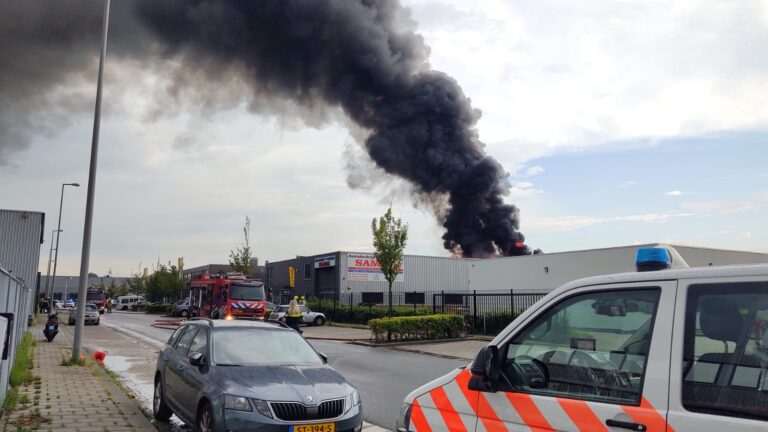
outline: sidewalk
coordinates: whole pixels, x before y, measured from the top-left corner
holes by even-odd
[[[371,331],[368,329],[363,329],[347,327],[340,327],[328,325],[321,326],[301,326],[303,336],[308,339],[347,341],[362,340],[367,341],[371,339]]]
[[[35,349],[33,375],[39,376],[40,380],[31,385],[20,387],[19,395],[21,400],[28,400],[25,404],[19,403],[13,412],[3,415],[2,424],[2,431],[32,430],[64,432],[98,432],[157,431],[144,415],[136,402],[128,397],[107,375],[104,369],[94,363],[87,354],[87,366],[61,366],[62,360],[70,358],[74,331],[74,327],[60,324],[59,333],[51,344],[47,342],[42,333],[43,325],[39,324],[29,329],[37,344]]]

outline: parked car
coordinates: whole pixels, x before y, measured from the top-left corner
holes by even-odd
[[[64,301],[63,308],[68,309],[74,309],[75,305],[75,303],[72,299],[68,299]]]
[[[299,306],[303,315],[302,320],[302,324],[322,326],[326,322],[326,318],[323,313],[311,311],[307,306]],[[288,310],[289,305],[279,305],[269,316],[269,320],[285,321],[285,316]]]
[[[171,310],[170,315],[175,317],[178,316],[184,317],[188,317],[189,313],[189,299],[185,299],[174,304]]]
[[[361,431],[363,416],[359,392],[337,372],[327,364],[327,358],[318,352],[294,330],[272,323],[253,321],[194,319],[185,322],[172,335],[159,354],[154,381],[153,414],[157,421],[168,421],[172,414],[199,431],[324,431]]]
[[[268,318],[272,312],[273,311],[278,307],[275,303],[270,302],[266,302],[265,307],[265,314],[264,316]]]
[[[53,300],[53,304],[55,309],[62,309],[63,307],[63,302],[60,300]]]
[[[100,314],[97,306],[93,304],[87,303],[85,306],[85,324],[89,324],[99,325],[100,321]],[[76,322],[75,317],[76,310],[74,309],[69,313],[68,324],[71,325],[75,325]]]

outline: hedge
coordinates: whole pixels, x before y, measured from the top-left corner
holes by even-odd
[[[426,315],[424,316],[400,317],[373,319],[368,322],[376,342],[393,341],[403,341],[426,340],[455,338],[461,335],[464,325],[464,317],[457,315]]]
[[[385,318],[388,314],[388,310],[386,306],[374,306],[370,307],[366,306],[353,305],[351,310],[349,304],[337,303],[335,309],[332,302],[328,300],[322,302],[322,305],[318,300],[311,299],[307,301],[308,307],[314,311],[324,313],[327,319],[332,322],[356,324],[367,324],[369,320],[374,319]],[[420,316],[431,315],[433,312],[431,307],[419,307],[415,308],[412,306],[393,306],[393,316]]]
[[[171,309],[173,305],[167,304],[150,304],[143,307],[146,309],[146,313],[170,313]]]

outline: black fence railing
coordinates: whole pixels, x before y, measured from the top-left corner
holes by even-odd
[[[475,291],[471,292],[419,291],[392,293],[392,302],[395,316],[406,316],[442,313],[456,314],[464,316],[467,334],[497,334],[516,317],[544,296],[547,292],[518,290],[511,290],[507,292],[488,293]],[[308,299],[310,306],[325,313],[331,321],[365,324],[368,320],[387,316],[389,300],[387,292],[377,291],[370,292],[324,293],[320,296]]]

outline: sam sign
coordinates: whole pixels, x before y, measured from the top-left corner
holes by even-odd
[[[320,268],[335,267],[336,263],[336,257],[334,256],[324,256],[326,257],[315,258],[314,263],[314,268]]]
[[[380,265],[373,254],[353,253],[348,254],[347,276],[347,280],[352,281],[377,282],[383,282],[387,280],[381,270]],[[404,282],[404,268],[400,267],[394,282]]]

